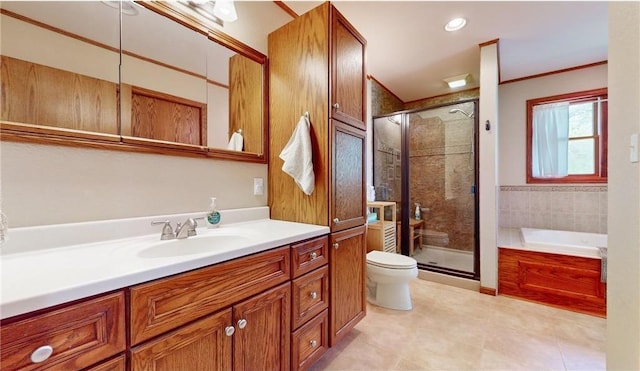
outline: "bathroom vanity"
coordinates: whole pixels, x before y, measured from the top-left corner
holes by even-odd
[[[100,370],[173,370],[202,369],[225,370],[294,370],[307,368],[328,349],[329,278],[328,273],[328,227],[263,219],[246,222],[226,225],[214,230],[203,229],[199,235],[185,240],[159,241],[159,234],[3,255],[3,284],[1,336],[1,362],[4,370],[77,369]],[[206,242],[229,240],[206,251],[194,247]],[[39,259],[50,260],[40,272],[28,271]],[[50,269],[59,272],[58,277],[48,275]]]

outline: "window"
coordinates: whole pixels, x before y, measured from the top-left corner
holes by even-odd
[[[527,183],[607,183],[607,88],[527,100]]]

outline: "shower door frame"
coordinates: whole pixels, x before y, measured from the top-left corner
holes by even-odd
[[[415,109],[397,112],[393,114],[400,114],[402,119],[401,127],[401,167],[401,244],[400,248],[403,255],[409,256],[409,242],[410,232],[409,223],[411,212],[409,205],[410,200],[409,187],[410,172],[409,167],[409,125],[408,116],[413,113],[466,103],[474,103],[473,132],[473,144],[475,149],[474,158],[474,223],[473,272],[464,271],[422,263],[418,263],[418,268],[438,273],[476,280],[480,280],[479,205],[479,98],[473,98]]]

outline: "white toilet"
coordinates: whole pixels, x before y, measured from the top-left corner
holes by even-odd
[[[367,253],[367,300],[373,304],[390,309],[399,310],[412,310],[412,305],[409,287],[409,281],[417,277],[418,273],[417,265],[417,261],[413,258],[398,254],[375,250]]]

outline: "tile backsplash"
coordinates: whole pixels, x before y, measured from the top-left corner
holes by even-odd
[[[607,186],[501,186],[499,201],[499,222],[501,227],[512,228],[524,227],[598,233],[607,233]]]

